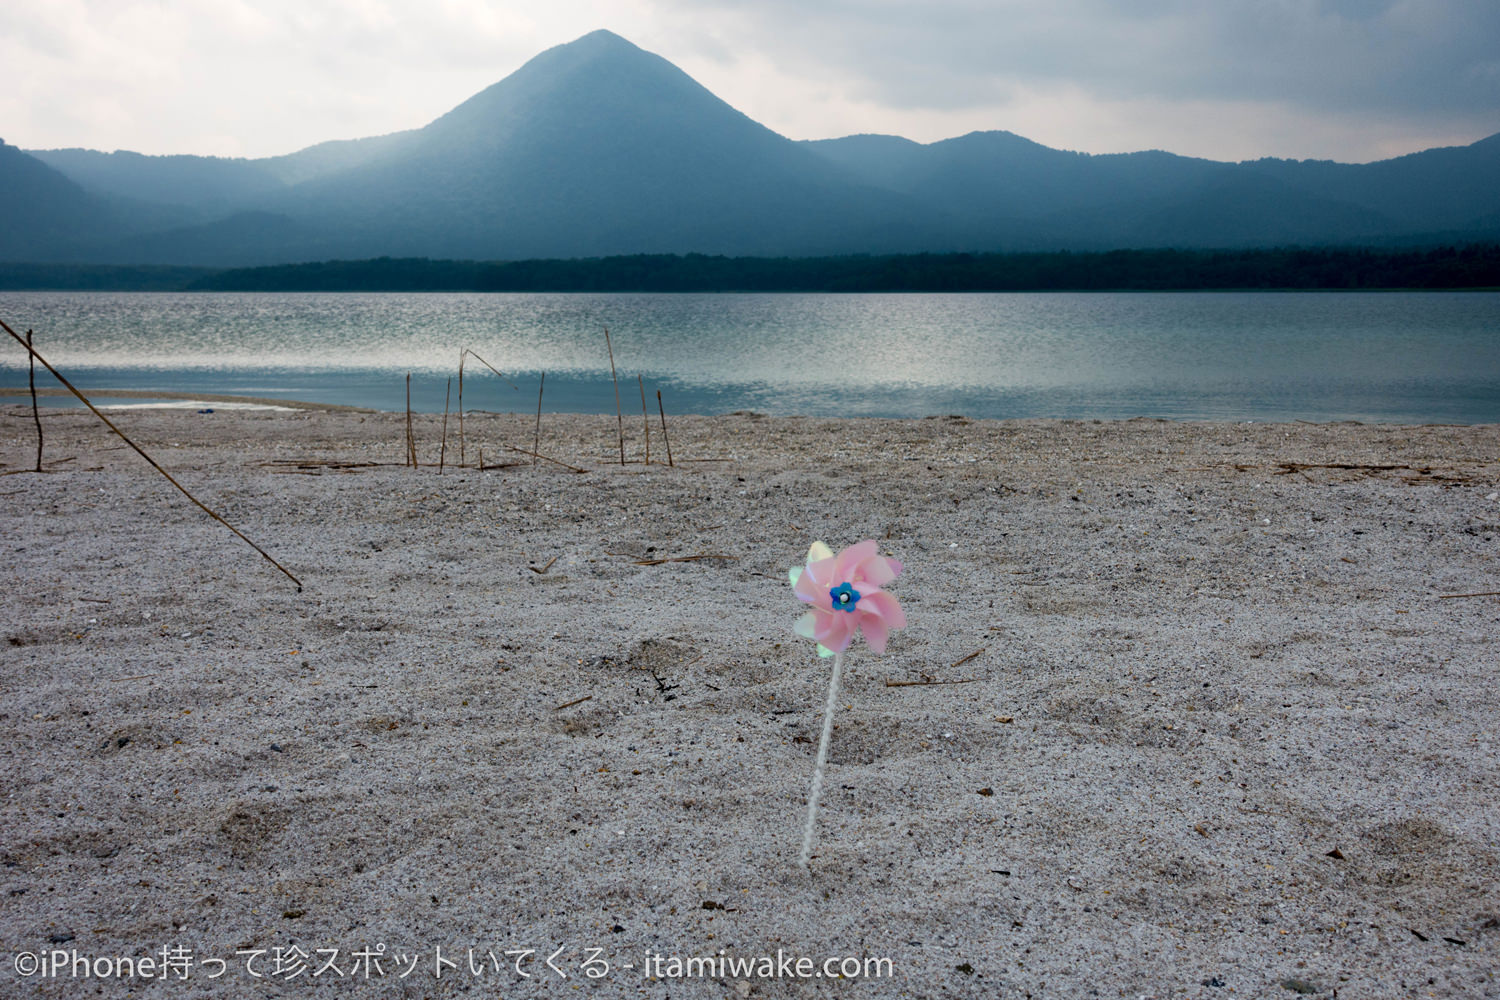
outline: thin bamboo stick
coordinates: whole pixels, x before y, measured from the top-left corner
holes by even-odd
[[[35,367],[35,357],[32,349],[33,339],[33,331],[28,329],[26,336],[26,343],[29,354],[29,380],[34,420],[37,433],[37,443],[35,471],[40,474],[43,470],[43,431],[40,419],[36,392],[34,371]]]
[[[656,394],[658,399],[659,409],[661,420],[662,432],[667,451],[669,467],[674,467],[670,450],[670,443],[668,438],[663,405],[661,391],[657,390]]]
[[[649,420],[645,395],[644,390],[642,377],[638,373],[638,384],[640,389],[642,404],[644,433],[645,435],[645,464],[649,466],[650,460]]]
[[[570,470],[577,473],[587,473],[587,469],[577,467],[550,457],[546,455],[542,455],[509,445],[501,445],[506,449],[520,454],[542,459],[569,469]]]
[[[515,384],[511,382],[491,364],[471,350],[467,350],[468,355],[473,356],[509,385],[514,389],[519,389]]]
[[[542,401],[545,379],[545,371],[542,371],[539,386],[538,401],[534,436],[533,459],[534,467],[538,462],[537,454],[539,450],[540,419],[541,417]]]
[[[447,389],[445,393],[445,409],[442,427],[440,453],[439,474],[443,474],[446,454],[446,435],[452,386],[452,378],[447,381]]]
[[[194,504],[253,548],[295,584],[299,592],[303,589],[300,580],[225,519],[196,498],[142,449],[129,438],[26,341],[7,324],[0,320],[0,326],[19,343],[26,347],[31,357],[40,362],[50,373],[118,436]]]
[[[619,452],[620,464],[624,466],[623,433],[623,421],[620,403],[617,378],[608,328],[606,326],[604,330],[608,349],[617,408],[617,422],[619,434]]]
[[[411,375],[409,371],[406,376],[406,429],[408,460],[408,465],[414,468],[418,467],[418,463],[415,448],[412,426],[412,418],[410,390]]]

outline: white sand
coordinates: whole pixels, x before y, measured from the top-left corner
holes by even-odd
[[[592,996],[1231,997],[1500,997],[1500,832],[1496,673],[1500,597],[1438,598],[1500,589],[1500,428],[680,417],[670,424],[675,467],[618,464],[614,420],[545,416],[542,450],[589,473],[544,464],[490,471],[402,467],[405,419],[392,414],[133,411],[116,417],[157,460],[304,581],[303,592],[193,506],[83,410],[45,412],[50,474],[36,476],[30,408],[0,409],[3,739],[0,996],[89,996]],[[829,666],[790,631],[799,609],[784,575],[816,538],[838,547],[871,536],[907,567],[892,587],[912,621],[879,659],[857,642],[848,658],[811,876],[795,865]],[[889,979],[834,984],[754,975],[670,979],[671,958],[777,956],[890,959]],[[180,945],[195,964],[185,982],[20,976],[26,953],[144,957]],[[468,418],[465,457],[527,462],[500,445],[531,446],[530,416]],[[311,954],[300,978],[273,986],[276,948]],[[384,945],[384,980],[364,982],[356,952]],[[438,417],[419,418],[422,460],[437,460]],[[637,560],[701,554],[733,557],[637,566]],[[517,976],[506,950],[535,949]],[[1399,468],[1284,468],[1282,462]],[[639,417],[626,452],[641,457]]]

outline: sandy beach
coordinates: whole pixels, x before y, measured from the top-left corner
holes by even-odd
[[[10,399],[0,409],[0,544],[3,548],[0,996],[743,997],[1500,997],[1499,596],[1500,576],[1500,427],[1280,424],[669,417],[671,468],[653,416],[649,466],[639,416],[625,422],[624,458],[613,417],[544,415],[539,450],[561,464],[531,459],[533,416],[476,414],[450,419],[439,473],[441,415],[416,418],[420,469],[406,467],[405,415],[317,412],[115,410],[117,423],[183,484],[300,579],[302,590],[187,500],[84,409],[44,410],[47,473],[37,475],[31,407]],[[906,567],[891,587],[911,622],[878,657],[858,639],[847,657],[811,871],[796,865],[830,667],[791,627],[801,611],[786,578],[816,539],[838,548],[869,537]]]

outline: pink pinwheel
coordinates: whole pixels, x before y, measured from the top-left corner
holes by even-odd
[[[878,654],[884,651],[890,629],[905,627],[905,615],[896,599],[878,588],[894,579],[902,570],[901,562],[879,555],[876,541],[866,539],[835,554],[822,542],[812,544],[804,567],[792,567],[788,573],[797,598],[813,607],[796,622],[795,631],[800,635],[817,640],[819,656],[834,657],[809,800],[799,864],[806,870],[812,856],[818,806],[825,773],[837,700],[843,655],[858,630],[863,632],[871,649]]]
[[[899,561],[880,556],[876,541],[866,540],[846,548],[836,555],[821,541],[810,547],[805,567],[794,567],[788,572],[796,597],[813,607],[795,625],[796,634],[817,640],[820,657],[845,651],[857,631],[862,631],[871,649],[878,654],[885,650],[890,629],[905,627],[905,616],[896,598],[878,588],[893,580],[903,567]]]

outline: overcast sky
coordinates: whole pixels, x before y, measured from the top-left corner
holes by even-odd
[[[0,138],[23,148],[82,147],[164,153],[263,156],[289,152],[326,139],[362,137],[421,126],[552,46],[605,27],[672,61],[730,104],[781,134],[800,140],[881,131],[927,142],[984,129],[1007,129],[1050,146],[1096,153],[1155,148],[1225,160],[1273,156],[1368,161],[1439,145],[1465,144],[1500,131],[1500,0],[613,0],[44,0],[0,2]]]

